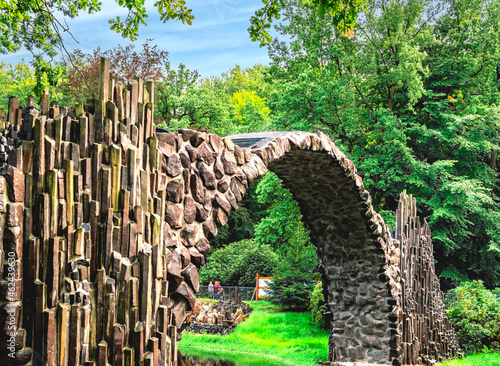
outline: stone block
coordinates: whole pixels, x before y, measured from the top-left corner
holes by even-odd
[[[6,172],[5,174],[5,178],[7,182],[7,190],[10,201],[15,202],[23,202],[24,198],[24,188],[25,190],[24,181],[24,175],[22,171],[12,166],[7,166]],[[43,185],[43,181],[41,184]]]
[[[191,247],[195,245],[198,237],[198,226],[194,224],[190,225],[188,225],[181,230],[180,233],[180,237],[183,244],[187,247]]]
[[[203,222],[202,226],[204,235],[209,241],[217,235],[217,228],[213,220],[209,218],[204,222]]]
[[[165,219],[168,224],[173,228],[181,228],[182,226],[183,212],[182,207],[172,204],[167,204],[166,206]]]
[[[200,253],[197,249],[193,247],[194,248],[189,248],[190,253],[191,257],[191,261],[199,270],[205,263],[205,259],[204,255]]]
[[[197,208],[194,199],[190,196],[186,196],[184,199],[184,221],[188,224],[192,224],[196,219]]]
[[[198,251],[200,253],[203,255],[205,255],[210,251],[210,247],[209,242],[206,238],[202,238],[196,242],[195,247]]]
[[[166,196],[167,200],[168,200],[175,203],[181,203],[184,198],[184,182],[181,178],[176,180],[172,180],[167,184],[166,189]]]
[[[184,278],[186,282],[193,290],[196,294],[199,290],[199,275],[198,271],[196,267],[193,263],[189,263],[182,271],[181,274]]]
[[[23,210],[24,208],[22,204],[10,203],[11,204],[7,204],[7,208],[6,223],[5,221],[6,226],[11,227],[17,227],[15,226],[22,227],[23,225]]]
[[[181,173],[182,169],[183,169],[181,160],[179,156],[177,155],[171,155],[170,157],[166,157],[167,162],[166,164],[165,171],[169,177],[175,178],[176,177]]]

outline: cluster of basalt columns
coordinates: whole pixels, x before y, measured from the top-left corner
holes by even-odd
[[[42,98],[40,110],[11,108],[6,118],[20,127],[22,139],[10,154],[4,176],[0,178],[0,327],[0,364],[5,365],[23,364],[66,365],[176,365],[176,331],[193,305],[199,287],[198,273],[210,248],[209,244],[252,182],[270,169],[277,173],[299,204],[321,263],[325,294],[333,314],[329,358],[333,361],[367,360],[395,364],[451,356],[455,350],[454,335],[441,305],[432,265],[419,275],[428,277],[424,300],[417,298],[419,321],[412,322],[415,312],[409,312],[408,277],[415,275],[415,257],[404,256],[406,265],[401,260],[407,231],[400,230],[400,242],[391,239],[383,219],[371,208],[371,200],[352,162],[322,133],[293,132],[275,136],[249,149],[238,147],[230,138],[189,130],[167,133],[155,133],[153,117],[154,84],[138,79],[125,86],[110,78],[108,60],[101,60],[100,98],[68,110],[49,103],[47,97]],[[417,339],[423,332],[421,324],[436,325],[435,319],[439,320],[433,336],[427,340]],[[425,300],[436,304],[429,313]],[[419,356],[426,351],[429,357]]]

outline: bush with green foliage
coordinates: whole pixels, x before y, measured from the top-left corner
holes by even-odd
[[[313,322],[321,328],[325,328],[327,325],[325,319],[324,314],[327,310],[327,308],[323,293],[322,280],[316,282],[316,283],[310,297],[310,302],[309,309],[311,310]]]
[[[263,276],[271,276],[278,263],[278,255],[274,253],[269,245],[262,244],[258,244],[251,240],[242,240],[227,245],[223,248],[216,250],[209,258],[208,263],[200,270],[200,283],[207,283],[210,281],[220,281],[221,284],[232,286],[246,286],[250,287],[255,286],[256,276],[256,272]]]
[[[460,344],[466,353],[470,354],[482,351],[486,347],[491,350],[500,350],[500,300],[490,291],[485,288],[482,281],[478,280],[477,281],[465,282],[452,291],[456,296],[447,312],[454,327]]]
[[[269,299],[274,304],[283,306],[287,308],[300,309],[307,309],[309,305],[309,298],[314,286],[314,278],[318,275],[314,271],[315,265],[319,262],[315,254],[313,245],[309,241],[303,242],[304,241],[290,240],[282,250],[287,250],[280,257],[280,261],[275,271],[273,278],[273,283],[269,286],[274,295]]]

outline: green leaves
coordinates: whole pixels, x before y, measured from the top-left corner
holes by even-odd
[[[455,329],[459,343],[464,349],[467,354],[481,352],[485,347],[489,350],[500,350],[500,300],[485,288],[482,281],[473,281],[463,283],[452,292],[456,294],[447,312]]]
[[[318,327],[323,328],[328,328],[329,324],[325,320],[324,314],[327,310],[327,306],[324,298],[323,291],[322,281],[317,281],[312,292],[311,291],[309,309],[311,310],[312,320]]]
[[[32,91],[36,84],[36,80],[33,71],[28,64],[20,63],[14,65],[8,65],[0,61],[0,109],[7,110],[8,108],[8,101],[10,96],[17,96],[21,102],[25,101],[27,97],[31,95]]]
[[[264,68],[260,65],[256,65],[252,68],[242,69],[237,65],[233,68],[219,77],[205,78],[201,79],[196,71],[191,71],[181,64],[177,71],[169,69],[171,65],[167,65],[169,76],[162,82],[156,84],[157,104],[155,110],[157,117],[165,121],[163,127],[171,129],[182,127],[198,128],[205,125],[210,131],[222,136],[239,133],[261,131],[268,129],[270,124],[269,109],[266,103],[268,93],[271,86],[264,81],[262,72]]]
[[[430,221],[435,245],[438,272],[449,273],[449,263],[463,276],[483,279],[490,286],[500,283],[500,228],[500,209],[498,155],[500,148],[499,87],[500,33],[498,27],[500,16],[498,2],[475,0],[469,5],[467,1],[439,2],[410,0],[402,1],[371,1],[354,25],[355,38],[350,40],[333,27],[328,12],[322,18],[317,12],[297,1],[288,3],[282,12],[284,22],[275,27],[287,42],[276,40],[269,47],[272,64],[266,75],[275,85],[269,101],[273,123],[280,129],[322,130],[331,136],[356,164],[370,193],[377,211],[381,211],[391,221],[399,193],[405,188],[417,197],[421,214]]]
[[[317,12],[320,17],[324,17],[326,13],[329,14],[331,24],[339,30],[345,36],[349,38],[354,38],[353,29],[359,12],[365,9],[366,0],[301,0],[305,4],[310,4]],[[261,46],[266,46],[271,43],[272,38],[268,30],[274,20],[280,19],[281,13],[290,2],[283,0],[262,0],[264,6],[256,11],[254,15],[250,19],[250,26],[248,29],[252,41],[259,41]]]
[[[210,256],[208,262],[200,271],[200,283],[207,283],[210,281],[220,281],[223,285],[238,286],[246,286],[251,287],[255,286],[256,274],[258,273],[262,276],[269,276],[273,274],[275,268],[279,261],[277,256],[268,245],[258,244],[251,240],[242,240],[230,244],[213,252]]]
[[[140,25],[147,25],[146,20],[147,16],[144,0],[117,0],[118,4],[123,7],[126,7],[129,11],[127,17],[124,21],[118,16],[114,19],[109,20],[112,29],[118,33],[123,37],[132,40],[136,40],[138,36],[138,32]],[[192,14],[192,9],[187,9],[185,0],[160,0],[155,2],[154,6],[157,8],[160,18],[164,22],[171,20],[179,20],[184,24],[192,25],[192,21],[194,17]]]

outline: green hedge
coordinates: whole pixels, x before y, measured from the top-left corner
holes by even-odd
[[[500,301],[491,291],[486,289],[482,281],[463,282],[461,285],[452,291],[456,296],[447,312],[456,331],[459,343],[467,354],[470,354],[482,351],[486,347],[491,350],[500,350]]]
[[[255,243],[253,240],[243,240],[231,243],[224,247],[215,251],[209,258],[207,264],[200,270],[200,283],[206,284],[210,281],[220,281],[221,285],[234,286],[243,286],[254,287],[256,282],[256,275],[257,271],[261,276],[271,276],[278,263],[278,255],[274,253],[269,245]]]

